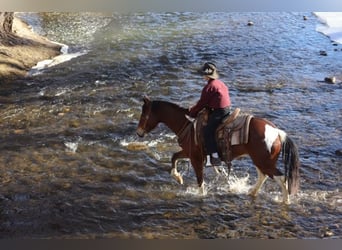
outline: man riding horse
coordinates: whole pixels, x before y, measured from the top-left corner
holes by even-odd
[[[218,154],[217,142],[216,141],[215,131],[222,121],[224,117],[228,116],[230,113],[230,109],[231,103],[230,99],[229,90],[227,86],[222,81],[218,79],[219,77],[216,66],[210,62],[206,62],[200,70],[200,74],[202,75],[207,82],[202,90],[200,99],[196,104],[189,109],[191,117],[197,117],[198,114],[203,108],[207,108],[209,110],[209,114],[207,124],[204,128],[204,140],[205,148],[207,156],[210,160],[211,166],[217,166],[221,165],[221,160]]]

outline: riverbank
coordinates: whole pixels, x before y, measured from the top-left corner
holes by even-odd
[[[40,61],[52,58],[60,54],[61,54],[61,45],[54,43],[43,37],[33,32],[31,28],[24,22],[18,18],[16,16],[13,21],[13,36],[10,37],[9,41],[3,41],[0,45],[0,82],[6,82],[15,79],[25,77],[30,69]]]

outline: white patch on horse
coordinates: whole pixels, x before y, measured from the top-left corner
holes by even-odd
[[[286,133],[286,132],[280,129],[278,129],[279,134],[280,138],[280,139],[282,143],[285,142],[287,134]]]
[[[265,126],[265,138],[264,140],[267,148],[270,153],[271,153],[272,146],[275,140],[278,138],[280,130],[271,126],[267,124]]]

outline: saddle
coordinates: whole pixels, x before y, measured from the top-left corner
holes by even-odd
[[[240,108],[236,108],[230,115],[224,118],[222,122],[218,127],[216,131],[216,140],[219,152],[218,152],[222,160],[225,161],[228,166],[231,164],[232,158],[231,146],[235,145],[244,144],[248,144],[249,131],[249,127],[250,121],[253,116],[248,114],[240,114]],[[196,132],[196,141],[199,143],[203,143],[202,129],[206,124],[209,114],[208,110],[204,109],[199,114],[194,124]]]

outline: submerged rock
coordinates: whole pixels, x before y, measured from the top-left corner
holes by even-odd
[[[255,24],[251,21],[248,21],[247,25],[249,26],[253,26]]]
[[[335,151],[335,154],[338,156],[342,156],[342,149],[339,149]]]
[[[159,62],[162,64],[170,64],[169,58],[165,55],[163,55],[159,57]]]
[[[336,82],[336,77],[325,77],[324,80],[327,84],[328,83],[335,84]]]
[[[322,50],[320,52],[321,57],[322,56],[327,56],[328,55],[326,51]]]

